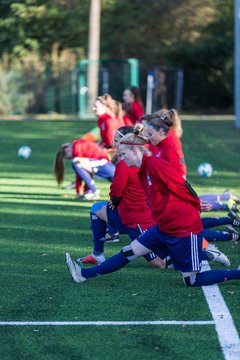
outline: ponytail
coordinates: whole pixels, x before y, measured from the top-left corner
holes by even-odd
[[[172,128],[175,133],[177,137],[181,138],[182,134],[183,136],[183,131],[182,127],[181,120],[178,113],[175,109],[170,109],[169,112],[173,125]]]
[[[60,185],[64,180],[64,164],[63,160],[64,154],[64,147],[62,147],[57,153],[55,157],[55,160],[54,164],[53,173],[55,175],[58,185]]]
[[[133,133],[129,133],[124,136],[123,137],[120,141],[120,144],[122,144],[134,146],[136,145],[143,146],[148,142],[148,140],[144,135],[143,137],[143,132],[144,128],[143,124],[139,123],[137,124],[136,124],[134,128]]]

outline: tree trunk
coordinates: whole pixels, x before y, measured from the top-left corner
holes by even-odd
[[[88,59],[90,62],[88,65],[87,84],[88,82],[88,97],[87,108],[89,112],[92,112],[92,107],[95,100],[98,94],[98,77],[99,65],[98,60],[99,62],[100,44],[100,27],[101,5],[100,0],[91,0],[89,19],[89,26],[88,49]]]

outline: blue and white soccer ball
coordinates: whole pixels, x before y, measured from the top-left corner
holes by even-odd
[[[31,155],[32,151],[30,147],[28,146],[21,146],[18,151],[18,156],[23,159],[25,160],[29,158]]]
[[[198,166],[198,172],[199,176],[204,177],[211,177],[213,173],[213,169],[211,164],[204,162],[202,163]]]

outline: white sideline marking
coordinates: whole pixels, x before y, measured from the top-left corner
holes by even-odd
[[[224,355],[225,360],[240,360],[240,339],[232,318],[232,317],[219,289],[218,285],[208,286],[202,287],[203,291],[211,313],[214,320],[215,326],[219,341],[221,347]],[[211,269],[208,263],[204,261],[203,263],[202,270],[206,271]]]
[[[132,326],[141,325],[178,325],[182,326],[193,325],[214,325],[218,336],[218,338],[225,360],[240,360],[240,339],[231,315],[223,298],[219,289],[218,285],[213,285],[211,286],[202,287],[208,305],[213,318],[211,321],[142,321],[0,321],[0,326],[125,326],[134,325]],[[211,269],[208,263],[204,261],[202,268],[203,272]]]
[[[171,321],[1,321],[0,326],[73,326],[77,325],[86,326],[107,326],[112,325],[116,326],[141,325],[182,325],[180,326],[187,325],[213,325],[216,323],[212,320],[213,321],[176,321]]]

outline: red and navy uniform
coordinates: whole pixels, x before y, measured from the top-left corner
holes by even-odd
[[[156,145],[157,149],[154,155],[163,159],[170,163],[176,170],[180,174],[185,177],[185,172],[182,166],[180,158],[175,145],[173,142],[172,137],[167,136],[166,138],[161,141],[160,141],[158,145]]]
[[[142,104],[136,100],[131,104],[130,110],[129,108],[127,111],[127,116],[129,117],[133,124],[134,125],[139,122],[141,122],[141,118],[144,114],[144,110]]]
[[[169,137],[172,143],[175,147],[177,152],[180,159],[180,164],[182,171],[182,172],[186,178],[187,172],[187,167],[186,167],[184,155],[182,147],[182,143],[180,139],[176,134],[173,129],[170,129],[168,133],[168,137]]]
[[[141,168],[139,174],[140,179],[146,193],[153,217],[157,224],[153,226],[137,238],[141,244],[152,251],[161,258],[164,258],[170,255],[175,269],[183,272],[200,271],[201,267],[202,235],[202,224],[199,213],[200,207],[200,200],[188,183],[169,163],[161,158],[144,156]]]
[[[107,113],[104,113],[104,114],[98,117],[98,126],[100,130],[101,140],[100,145],[104,146],[106,149],[110,148],[114,138],[114,135],[116,131],[121,125],[117,117],[116,116],[112,116]]]
[[[88,158],[93,159],[102,160],[100,159],[105,159],[109,160],[109,157],[107,151],[95,143],[94,142],[83,139],[77,139],[79,140],[74,140],[72,144],[73,149],[72,154],[73,158],[78,157]],[[79,194],[81,192],[82,180],[80,177],[76,175],[76,192]],[[84,189],[87,190],[87,188]]]
[[[142,165],[139,172],[140,179],[147,197],[152,213],[152,215],[158,226],[162,232],[178,237],[184,237],[189,236],[191,232],[197,234],[203,230],[202,222],[199,214],[200,208],[200,200],[196,194],[188,187],[188,183],[184,179],[169,163],[161,158],[153,156],[150,157],[144,156]]]
[[[147,203],[146,196],[143,189],[138,176],[139,168],[135,167],[128,167],[122,159],[117,163],[113,181],[110,188],[110,197],[114,204],[114,199],[118,204],[118,212],[120,216],[122,223],[132,228],[136,227],[138,224],[144,230],[150,227],[155,223],[152,218],[150,209]]]

